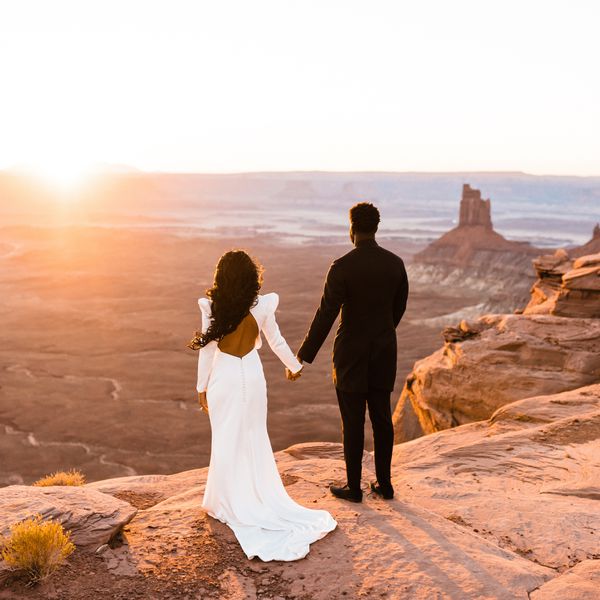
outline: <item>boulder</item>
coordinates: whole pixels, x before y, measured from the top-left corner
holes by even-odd
[[[8,535],[12,524],[40,512],[44,519],[53,519],[62,524],[65,529],[71,531],[71,540],[77,547],[94,549],[110,540],[126,524],[135,516],[137,509],[126,502],[104,493],[81,486],[49,486],[45,487],[17,485],[0,488],[0,534]]]

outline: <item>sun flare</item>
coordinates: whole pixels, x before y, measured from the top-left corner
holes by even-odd
[[[46,184],[60,191],[72,191],[80,187],[92,173],[92,169],[91,165],[72,160],[55,160],[29,165],[25,169],[30,175],[42,181]]]

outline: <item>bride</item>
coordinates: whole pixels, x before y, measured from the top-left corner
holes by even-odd
[[[257,350],[262,346],[261,331],[271,348],[286,367],[287,378],[293,380],[300,376],[301,365],[282,336],[275,318],[279,298],[276,293],[261,295],[262,267],[254,262],[243,250],[226,252],[217,263],[213,285],[207,292],[208,298],[198,299],[202,317],[202,327],[187,346],[199,350],[197,389],[201,406],[209,414],[212,436],[210,463],[202,507],[213,517],[227,524],[234,532],[243,550],[249,559],[256,556],[265,561],[277,560],[290,561],[305,557],[309,551],[309,545],[333,530],[338,525],[328,511],[305,508],[290,498],[279,475],[267,430],[267,389],[262,365]]]

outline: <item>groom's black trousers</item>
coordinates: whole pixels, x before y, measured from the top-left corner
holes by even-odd
[[[365,409],[368,405],[369,414],[373,429],[375,461],[377,481],[384,488],[391,487],[391,464],[394,436],[390,401],[391,391],[371,391],[364,393],[342,391],[336,388],[337,396],[342,419],[343,444],[347,475],[347,482],[350,488],[360,489],[364,436]]]

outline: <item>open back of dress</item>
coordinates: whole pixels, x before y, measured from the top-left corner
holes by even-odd
[[[250,313],[243,318],[243,319],[234,331],[223,337],[218,343],[219,351],[241,358],[245,356],[255,348],[256,339],[259,334],[259,327],[253,315]]]

